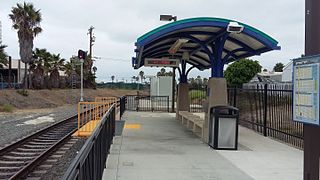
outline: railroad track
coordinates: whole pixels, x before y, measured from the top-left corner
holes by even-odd
[[[77,129],[77,115],[54,124],[46,128],[36,132],[20,140],[1,149],[0,150],[0,180],[5,179],[20,179],[25,177],[36,167],[45,160],[55,151],[71,138],[71,136]]]

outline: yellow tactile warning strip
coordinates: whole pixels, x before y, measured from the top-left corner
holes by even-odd
[[[93,131],[97,125],[100,121],[98,120],[92,120],[88,122],[73,134],[73,136],[79,136],[83,137],[90,136]]]
[[[124,128],[127,129],[141,129],[141,125],[140,124],[126,123],[125,122]]]

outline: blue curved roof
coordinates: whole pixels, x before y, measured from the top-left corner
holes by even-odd
[[[217,39],[228,33],[228,34],[223,47],[221,58],[224,62],[226,64],[239,59],[261,54],[273,50],[279,50],[280,48],[277,41],[263,32],[249,25],[239,22],[237,23],[245,27],[241,33],[229,33],[226,30],[230,22],[238,22],[233,20],[219,18],[201,17],[199,18],[193,18],[176,21],[159,27],[143,35],[137,39],[136,46],[136,57],[133,58],[133,65],[136,69],[144,65],[144,58],[159,58],[168,57],[181,59],[183,51],[188,51],[190,55],[188,63],[200,69],[206,69],[211,67],[212,62],[209,55],[210,53],[214,53],[215,43]],[[169,48],[179,39],[187,39],[188,41],[173,55],[168,52]]]

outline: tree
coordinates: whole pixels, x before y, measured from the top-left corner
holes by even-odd
[[[157,71],[157,76],[173,76],[173,72],[172,71],[166,72],[165,68],[161,68],[161,69],[158,73]]]
[[[208,78],[203,78],[203,84],[205,87],[208,83]]]
[[[284,65],[281,63],[276,63],[276,64],[273,69],[274,72],[283,72]]]
[[[66,62],[64,65],[65,74],[69,77],[71,77],[72,74],[74,70],[74,64],[73,66],[72,62],[68,61],[70,62]]]
[[[201,85],[202,84],[202,80],[201,76],[197,76],[196,80],[195,78],[197,84]]]
[[[30,69],[33,73],[32,83],[33,87],[37,89],[41,89],[44,88],[44,82],[45,76],[47,76],[49,72],[51,67],[51,62],[50,64],[51,59],[51,55],[46,49],[42,49],[36,48],[34,52],[33,50],[33,60],[34,61],[30,62]]]
[[[140,71],[139,74],[141,82],[141,84],[144,78],[144,72],[142,71]]]
[[[97,67],[95,66],[92,68],[94,75],[96,75],[97,69]]]
[[[0,45],[0,68],[3,68],[3,66],[6,66],[8,62],[7,59],[7,55],[4,50],[7,46],[5,45]]]
[[[257,73],[261,72],[261,70],[262,66],[260,65],[258,61],[254,61],[249,59],[242,59],[240,60],[235,62],[228,66],[224,73],[224,75],[227,81],[228,85],[233,86],[242,86],[243,83],[246,83],[250,81]]]
[[[132,81],[136,81],[136,76],[132,76]]]
[[[114,82],[115,76],[113,75],[111,76],[112,84]]]
[[[64,63],[65,59],[61,58],[60,55],[60,54],[52,54],[51,57],[51,66],[52,68],[50,70],[49,87],[52,88],[59,88],[60,86],[60,75],[59,70],[64,70]],[[62,86],[64,86],[63,83]]]
[[[21,61],[25,63],[25,72],[24,81],[25,85],[24,88],[27,88],[27,64],[31,62],[32,60],[32,55],[33,43],[34,37],[35,37],[40,33],[42,32],[42,28],[40,27],[40,23],[42,19],[41,16],[40,10],[36,10],[33,5],[33,4],[23,2],[25,3],[21,4],[17,3],[17,6],[12,8],[11,13],[9,16],[13,23],[13,28],[18,31],[17,32],[19,41],[20,52],[19,52],[21,60]]]

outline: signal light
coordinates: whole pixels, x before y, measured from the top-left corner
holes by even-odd
[[[81,59],[86,59],[86,57],[87,53],[84,51],[79,49],[78,52],[78,58]]]

